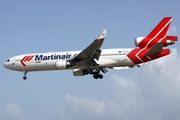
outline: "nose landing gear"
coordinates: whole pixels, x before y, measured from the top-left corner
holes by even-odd
[[[26,80],[28,78],[26,76],[27,72],[26,70],[24,73],[23,79]]]

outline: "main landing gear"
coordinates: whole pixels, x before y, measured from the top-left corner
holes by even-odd
[[[103,75],[99,74],[93,74],[93,78],[95,79],[99,79],[97,78],[102,79],[103,77]]]
[[[82,72],[84,72],[84,75],[88,75],[89,74],[93,75],[94,80],[95,79],[99,79],[97,78],[102,79],[103,77],[104,76],[100,74],[100,70],[94,70],[90,69],[86,69]]]
[[[26,70],[24,73],[23,79],[26,80],[28,78],[26,76],[27,72]]]

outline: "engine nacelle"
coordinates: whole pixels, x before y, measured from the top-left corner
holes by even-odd
[[[164,46],[166,46],[174,44],[174,41],[170,40],[165,40],[167,39],[163,40],[164,44]]]
[[[174,44],[176,40],[177,41],[178,40],[178,36],[166,36],[166,38],[162,41],[164,42],[164,46],[166,46]]]
[[[135,41],[135,46],[140,47],[139,44],[145,37],[139,37],[135,38],[134,43]]]
[[[65,69],[73,66],[75,64],[70,61],[57,61],[56,64],[56,68],[59,69]]]
[[[73,71],[73,75],[76,76],[84,76],[84,74],[83,69],[74,69]]]
[[[151,47],[155,44],[161,39],[159,38],[155,38],[151,39],[153,38],[142,37],[138,37],[136,38],[135,39],[135,46],[142,48],[146,47]],[[151,42],[149,42],[150,40]],[[153,41],[151,41],[151,40],[152,40]],[[147,45],[148,43],[148,46]]]

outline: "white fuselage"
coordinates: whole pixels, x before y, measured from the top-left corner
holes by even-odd
[[[35,71],[52,70],[71,69],[87,69],[87,66],[83,66],[75,65],[72,67],[66,68],[58,67],[58,62],[70,60],[82,51],[67,51],[65,52],[55,52],[41,53],[37,53],[20,55],[13,57],[7,60],[4,64],[5,67],[12,70],[21,71]],[[103,68],[122,67],[128,66],[131,67],[135,65],[127,56],[127,54],[133,49],[102,49],[101,56],[100,54],[99,60],[95,60],[98,65],[99,63],[98,67]],[[93,69],[94,67],[92,66],[88,66]],[[28,59],[31,57],[32,55],[32,59]],[[27,56],[26,58],[24,57]]]

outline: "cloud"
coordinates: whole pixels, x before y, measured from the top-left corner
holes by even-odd
[[[170,28],[167,33],[168,34],[170,35],[178,33],[177,32],[176,28],[177,27],[174,26],[170,27]]]
[[[86,98],[79,98],[78,96],[74,96],[67,94],[65,95],[63,95],[63,96],[67,102],[74,106],[79,106],[79,107],[78,109],[87,110],[94,113],[98,115],[99,114],[100,114],[104,111],[105,107],[105,103],[103,102],[101,102],[95,99],[88,98],[84,97]],[[76,109],[75,107],[74,111],[77,111],[77,107]]]
[[[162,58],[156,60],[144,65],[141,69],[134,69],[135,73],[129,73],[129,77],[121,77],[117,75],[113,75],[111,78],[113,81],[113,85],[109,85],[109,89],[113,89],[113,97],[103,100],[99,100],[94,98],[74,96],[69,94],[66,94],[62,96],[66,103],[64,107],[59,111],[58,115],[54,113],[54,116],[58,116],[57,118],[55,117],[53,118],[56,119],[60,118],[63,120],[70,120],[75,119],[82,120],[86,119],[87,120],[100,120],[98,119],[109,120],[109,119],[118,120],[120,119],[127,120],[131,119],[134,120],[144,119],[149,120],[170,120],[168,119],[179,120],[180,118],[180,86],[180,73],[179,75],[180,67],[180,58],[178,54],[176,49],[172,49],[173,52],[169,56]]]
[[[14,104],[8,104],[6,108],[6,112],[11,114],[12,116],[16,117],[20,115],[22,111],[22,108],[20,107],[19,106],[17,103],[12,103]]]
[[[80,97],[67,94],[62,96],[68,105],[66,109],[65,107],[62,112],[61,110],[61,118],[60,116],[61,120],[63,118],[68,120],[75,119],[85,119],[89,118],[96,119],[93,117],[104,116],[105,111],[106,107],[105,102],[97,100],[93,98],[89,98],[85,97],[81,98]]]
[[[109,99],[102,101],[92,98],[74,96],[69,94],[63,95],[63,97],[67,103],[66,107],[60,115],[63,116],[67,116],[65,117],[60,117],[61,119],[64,118],[64,120],[70,120],[75,119],[84,120],[82,119],[91,120],[97,120],[101,119],[108,120],[110,119],[117,120],[124,118],[124,120],[133,119],[137,116],[137,112],[146,115],[143,117],[138,117],[138,119],[141,118],[146,119],[148,115],[145,111],[149,111],[151,107],[149,103],[142,97],[140,88],[139,88],[137,84],[135,83],[130,79],[125,79],[125,78],[115,75],[111,78],[114,79],[114,86],[113,84],[114,92],[116,98],[112,99]]]
[[[168,56],[152,62],[148,64],[147,69],[148,67],[148,71],[146,72],[151,71],[151,74],[155,76],[159,81],[159,82],[163,82],[165,83],[161,85],[164,85],[168,84],[169,87],[167,88],[165,88],[165,86],[164,87],[164,91],[166,90],[170,90],[168,91],[169,93],[171,89],[172,90],[174,90],[172,94],[173,95],[175,95],[175,92],[177,96],[173,96],[176,97],[180,98],[180,86],[179,88],[180,82],[180,73],[179,75],[180,67],[180,58],[178,54],[176,49],[172,49],[171,55]],[[171,88],[170,88],[170,84],[173,87]]]

